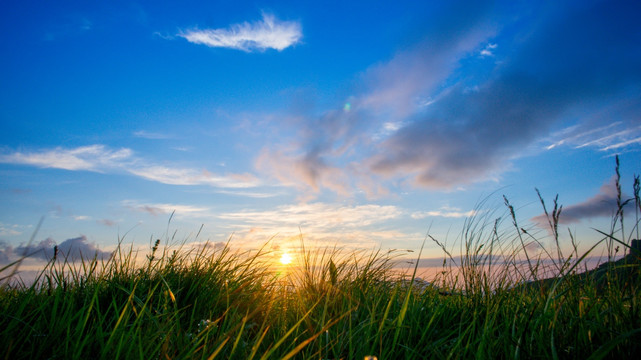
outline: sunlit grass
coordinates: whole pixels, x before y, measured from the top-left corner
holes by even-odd
[[[53,359],[119,358],[160,359],[354,359],[557,358],[630,358],[641,351],[641,303],[638,252],[629,246],[640,223],[627,224],[628,236],[623,235],[622,214],[616,213],[611,227],[595,245],[614,250],[616,244],[630,256],[587,273],[579,271],[590,252],[565,254],[549,248],[547,258],[527,250],[539,240],[523,230],[507,198],[505,224],[490,214],[469,218],[461,232],[463,255],[456,271],[449,271],[449,261],[438,278],[429,284],[416,278],[415,266],[408,274],[394,271],[395,263],[406,260],[408,252],[379,250],[354,252],[339,248],[307,249],[303,238],[298,251],[277,253],[266,250],[268,246],[250,253],[233,252],[231,248],[205,245],[195,249],[165,247],[160,240],[152,245],[143,263],[136,262],[135,252],[121,244],[110,260],[88,259],[74,266],[61,257],[52,260],[33,285],[5,283],[0,289],[0,357],[10,359],[32,358]],[[552,237],[558,244],[558,208],[555,204],[549,213]],[[630,204],[640,211],[638,177]],[[448,248],[439,239],[429,238],[444,249],[444,258],[452,257]],[[12,273],[17,264],[2,268],[0,279]]]

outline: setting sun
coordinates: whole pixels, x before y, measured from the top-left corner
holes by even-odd
[[[281,257],[280,259],[280,263],[284,265],[287,265],[291,263],[292,261],[292,257],[289,253],[285,252]]]

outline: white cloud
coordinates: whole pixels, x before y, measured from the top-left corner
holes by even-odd
[[[255,226],[269,227],[274,226],[288,226],[296,228],[302,226],[309,228],[325,229],[339,227],[346,228],[359,228],[399,217],[403,212],[395,206],[368,205],[346,206],[336,204],[312,203],[310,204],[290,205],[280,206],[274,210],[262,211],[245,211],[221,214],[217,217],[226,220],[248,222]]]
[[[22,226],[21,226],[14,224],[7,224],[0,222],[0,236],[12,236],[21,235],[22,233]]]
[[[108,172],[114,173],[123,172],[129,173],[145,179],[171,185],[203,185],[221,188],[250,188],[259,186],[260,182],[256,177],[250,174],[227,174],[221,175],[209,172],[205,169],[200,170],[191,168],[171,167],[153,164],[141,158],[135,157],[132,149],[124,148],[114,150],[102,145],[91,145],[82,147],[67,149],[58,147],[54,149],[29,152],[23,152],[17,151],[12,153],[0,154],[0,163],[28,165],[43,168],[52,168],[76,171],[90,171],[103,173]]]
[[[607,151],[612,149],[616,149],[630,145],[635,144],[641,144],[641,136],[636,138],[624,141],[621,141],[608,146],[602,148],[601,150],[603,151]]]
[[[246,210],[219,214],[216,217],[224,221],[227,227],[234,232],[233,239],[235,245],[254,246],[271,238],[275,238],[277,243],[283,246],[299,246],[301,236],[307,245],[323,247],[336,245],[340,242],[341,247],[356,248],[375,248],[386,242],[397,244],[403,242],[410,242],[422,236],[418,234],[409,234],[387,229],[389,221],[397,218],[404,214],[402,210],[395,206],[367,205],[349,205],[318,203],[309,203],[294,205],[284,205],[271,210]]]
[[[450,208],[446,207],[440,209],[436,211],[418,212],[411,213],[411,217],[414,219],[422,219],[428,217],[433,217],[456,218],[466,218],[474,216],[477,212],[474,210],[466,211],[462,211],[456,208]]]
[[[186,31],[178,34],[180,36],[195,44],[202,44],[211,47],[220,47],[236,49],[248,52],[255,50],[263,51],[267,49],[274,49],[281,51],[299,42],[302,36],[302,31],[300,23],[292,21],[280,21],[270,14],[263,13],[263,20],[251,23],[234,24],[225,29],[206,29],[202,30],[196,29]]]
[[[260,181],[250,174],[217,175],[205,170],[198,171],[198,170],[187,168],[174,168],[156,165],[157,166],[149,166],[127,169],[130,173],[146,179],[166,184],[177,185],[207,185],[215,187],[232,188],[249,188],[258,186]]]
[[[268,198],[278,196],[283,194],[272,192],[267,193],[259,192],[237,191],[225,190],[220,190],[215,193],[234,196],[239,196],[253,198]]]
[[[192,217],[197,216],[210,216],[209,212],[210,208],[189,205],[162,203],[145,204],[134,200],[124,200],[121,205],[136,212],[145,212],[154,216],[159,215],[167,215],[173,212],[178,216],[188,216]]]
[[[603,136],[603,132],[599,134],[600,136],[594,139],[589,140],[584,143],[577,146],[577,148],[581,148],[591,146],[598,146],[602,147],[602,150],[606,150],[612,146],[607,144],[616,145],[621,138],[633,132],[638,132],[639,128],[634,129],[627,129],[614,133],[608,134]],[[618,141],[613,143],[612,141]]]
[[[497,44],[489,43],[485,48],[480,51],[480,55],[483,57],[488,56],[494,56],[493,50],[497,48],[498,46]]]
[[[147,139],[155,140],[168,139],[172,137],[170,135],[156,132],[151,132],[143,130],[140,130],[135,132],[132,134],[136,137]]]
[[[548,150],[561,146],[571,146],[577,149],[584,148],[595,148],[601,151],[605,151],[614,150],[641,143],[641,127],[633,123],[621,121],[617,121],[612,123],[601,126],[589,123],[581,126],[575,125],[561,130],[553,134],[543,142],[551,142],[551,144],[544,147]]]
[[[43,168],[55,168],[69,170],[84,170],[100,172],[106,167],[112,167],[117,165],[118,163],[131,157],[132,153],[130,149],[123,148],[115,151],[107,148],[103,145],[91,145],[70,149],[65,149],[58,147],[54,149],[37,152],[16,152],[9,154],[0,155],[0,163],[6,163],[30,165]]]

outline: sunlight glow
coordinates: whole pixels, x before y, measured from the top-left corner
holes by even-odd
[[[280,259],[280,263],[284,265],[287,265],[291,263],[293,259],[291,255],[289,253],[285,252],[283,254]]]

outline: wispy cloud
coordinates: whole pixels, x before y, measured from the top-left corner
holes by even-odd
[[[282,193],[274,192],[257,192],[237,190],[219,190],[215,193],[234,196],[254,198],[268,198],[277,196],[282,195]]]
[[[328,228],[333,227],[346,227],[359,228],[399,217],[403,213],[397,206],[367,205],[349,206],[321,203],[279,206],[276,210],[263,211],[245,211],[222,214],[218,217],[225,220],[248,221],[254,224],[266,226],[271,225],[307,226]]]
[[[342,169],[327,163],[323,158],[321,152],[309,152],[305,154],[287,153],[282,150],[274,150],[266,148],[262,150],[256,160],[256,165],[259,170],[271,175],[287,186],[299,186],[301,189],[310,188],[315,192],[319,192],[321,188],[327,188],[342,195],[348,195],[348,176]]]
[[[385,206],[372,204],[351,206],[347,205],[322,203],[306,203],[308,204],[288,205],[280,206],[272,210],[246,210],[219,214],[215,216],[223,220],[234,233],[234,239],[255,244],[255,241],[263,241],[277,235],[297,244],[301,235],[308,241],[331,243],[335,244],[339,241],[346,246],[358,244],[362,246],[374,246],[381,241],[399,241],[407,240],[410,235],[386,229],[385,225],[389,220],[401,217],[404,213],[401,209],[395,206]]]
[[[29,165],[44,168],[55,168],[69,170],[83,170],[101,172],[108,168],[117,167],[122,161],[126,161],[130,159],[133,152],[129,149],[124,148],[117,150],[112,150],[102,145],[92,145],[68,149],[58,147],[53,149],[33,152],[25,152],[17,151],[12,153],[0,155],[0,162],[5,163]]]
[[[491,7],[481,2],[475,3],[467,2],[465,7],[452,3],[443,7],[444,13],[430,20],[434,23],[425,39],[410,49],[399,53],[392,59],[386,63],[373,66],[364,74],[364,80],[367,90],[357,98],[357,107],[365,106],[378,112],[385,111],[394,120],[412,115],[427,102],[423,99],[436,95],[445,82],[460,65],[459,61],[478,48],[480,44],[496,33],[495,26],[491,25]]]
[[[126,200],[122,202],[123,206],[133,211],[147,213],[153,216],[162,215],[168,215],[175,212],[176,216],[187,216],[191,217],[206,216],[211,216],[209,208],[190,205],[162,203],[144,203],[134,200]]]
[[[133,135],[136,137],[147,139],[155,140],[170,139],[171,135],[166,134],[157,132],[151,132],[143,130],[139,130],[134,132]]]
[[[202,44],[211,47],[219,47],[236,49],[248,52],[256,50],[263,51],[267,49],[274,49],[281,51],[299,42],[302,37],[302,28],[300,23],[292,21],[281,21],[277,19],[272,14],[262,13],[262,20],[250,23],[246,22],[239,24],[233,24],[227,28],[219,29],[194,29],[183,31],[177,35],[195,44]]]
[[[637,146],[641,144],[641,126],[636,124],[638,120],[632,117],[636,115],[630,112],[628,119],[632,121],[616,121],[612,123],[603,125],[599,122],[582,124],[569,127],[555,133],[542,142],[550,144],[545,146],[546,151],[562,146],[569,146],[575,148],[593,148],[603,152],[608,152],[626,147]]]
[[[477,211],[473,210],[467,211],[462,211],[461,209],[455,208],[444,207],[438,210],[422,212],[415,212],[411,214],[411,217],[415,219],[421,219],[429,217],[459,218],[467,218],[476,215]]]
[[[250,174],[234,174],[220,175],[212,173],[206,170],[197,170],[189,168],[179,168],[156,165],[157,166],[143,166],[136,168],[131,168],[127,170],[133,174],[146,179],[166,184],[177,185],[207,185],[215,187],[230,188],[251,188],[259,185],[259,180],[254,176]]]
[[[127,148],[113,150],[103,145],[93,145],[68,149],[58,147],[54,149],[27,152],[19,151],[0,154],[0,163],[16,164],[34,166],[42,168],[53,168],[76,171],[90,171],[103,173],[110,172],[125,172],[152,181],[173,185],[203,185],[222,188],[251,188],[260,185],[260,181],[252,174],[227,174],[221,175],[210,172],[205,169],[199,170],[191,168],[172,167],[154,164],[134,155],[133,151]]]
[[[14,236],[22,234],[22,226],[15,224],[7,224],[0,222],[0,236]]]
[[[112,227],[116,225],[117,223],[116,221],[109,219],[102,219],[95,221],[98,223],[108,227]]]
[[[494,52],[493,52],[498,46],[497,44],[489,43],[485,48],[480,51],[480,55],[483,57],[488,56],[494,56]]]
[[[48,28],[44,36],[44,40],[49,41],[53,41],[72,36],[76,36],[89,31],[93,29],[93,23],[88,17],[73,15],[67,15],[65,21],[56,24]]]

